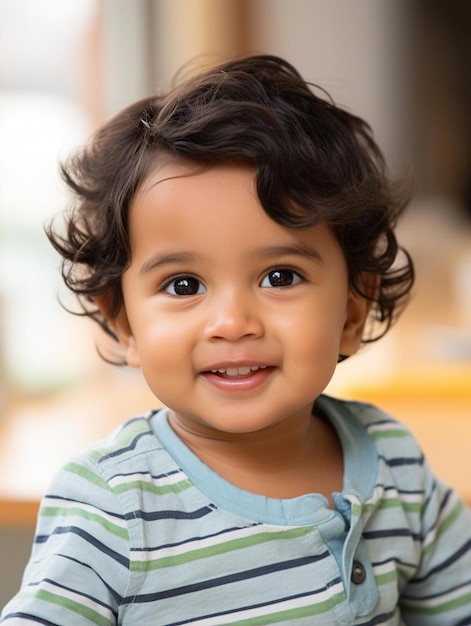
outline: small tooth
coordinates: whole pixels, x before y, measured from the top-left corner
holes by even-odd
[[[236,367],[213,369],[210,371],[213,373],[225,374],[228,376],[246,376],[252,372],[256,371],[260,369],[266,369],[267,366],[242,366],[240,367]]]

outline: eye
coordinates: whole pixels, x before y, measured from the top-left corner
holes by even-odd
[[[261,287],[267,287],[271,288],[276,287],[290,287],[303,281],[303,277],[295,271],[288,268],[278,268],[270,271],[262,280]]]
[[[181,277],[173,278],[164,285],[163,290],[167,293],[174,296],[191,296],[204,293],[206,290],[203,284],[197,279],[191,276],[179,276]]]

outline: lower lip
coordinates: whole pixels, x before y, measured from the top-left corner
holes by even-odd
[[[203,377],[213,386],[223,391],[235,392],[242,391],[249,391],[257,388],[263,384],[271,374],[274,369],[270,367],[266,367],[266,368],[253,371],[251,374],[243,377],[229,377],[220,375],[210,372],[204,372]]]

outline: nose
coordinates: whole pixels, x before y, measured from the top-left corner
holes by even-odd
[[[260,308],[257,303],[248,298],[236,293],[226,294],[211,303],[205,327],[205,335],[208,340],[218,340],[222,339],[227,341],[234,342],[238,341],[244,338],[256,338],[263,335],[264,329]]]

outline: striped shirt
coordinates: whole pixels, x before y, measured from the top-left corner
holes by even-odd
[[[456,495],[434,478],[416,441],[405,427],[371,405],[341,401],[323,395],[316,401],[315,410],[329,419],[339,434],[344,453],[345,474],[342,493],[333,494],[333,509],[322,495],[312,494],[282,501],[238,490],[208,468],[178,438],[168,424],[166,409],[129,421],[107,440],[99,443],[65,466],[55,479],[41,505],[33,553],[24,575],[22,588],[3,610],[2,622],[15,624],[131,626],[195,624],[199,626],[284,624],[335,626],[363,625],[471,626],[471,514]]]

